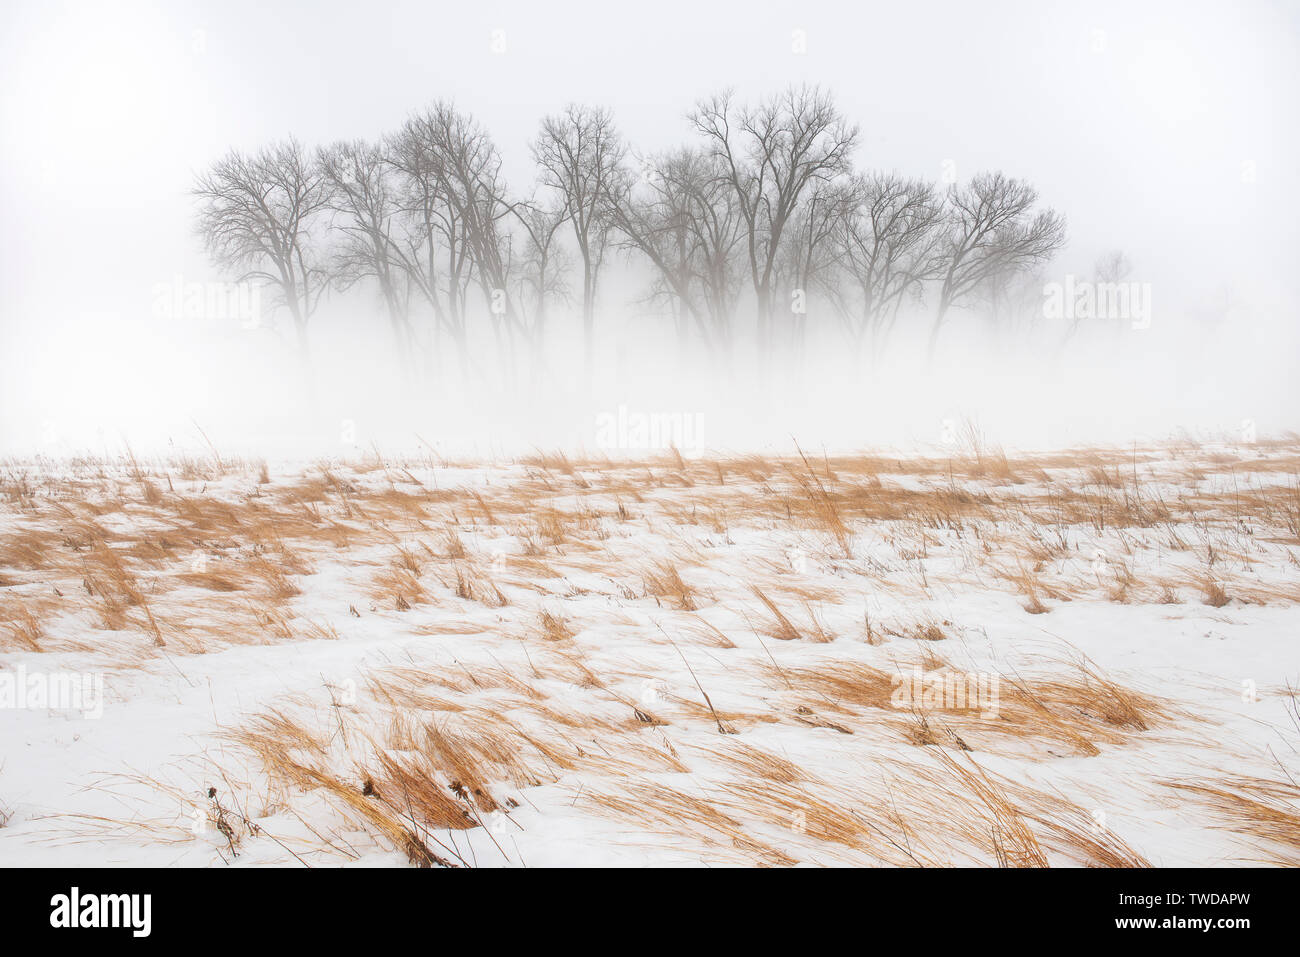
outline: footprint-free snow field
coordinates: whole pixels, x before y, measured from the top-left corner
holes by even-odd
[[[488,464],[401,457],[279,466],[232,460],[9,462],[0,471],[0,855],[4,865],[467,866],[714,864],[1090,866],[1300,864],[1300,655],[1300,445],[1262,442],[1236,447],[1184,444],[1010,455],[978,446],[929,456],[803,454],[684,459],[673,452],[634,461],[543,456]]]

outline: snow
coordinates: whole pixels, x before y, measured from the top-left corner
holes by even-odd
[[[1299,542],[1284,518],[1297,467],[1294,448],[1264,445],[1244,448],[1154,448],[1010,460],[1018,481],[979,476],[965,457],[908,458],[875,472],[853,456],[830,460],[816,480],[838,496],[852,542],[846,558],[804,494],[800,460],[723,460],[724,485],[711,459],[497,463],[282,463],[265,486],[243,462],[186,478],[168,464],[142,466],[163,496],[149,505],[127,463],[13,463],[6,471],[0,545],[36,528],[74,537],[77,523],[93,522],[129,564],[167,643],[156,648],[135,605],[121,630],[106,630],[82,581],[87,552],[54,545],[43,569],[0,563],[0,675],[92,674],[104,679],[102,718],[63,708],[0,709],[0,862],[6,865],[407,866],[408,852],[339,795],[279,778],[238,736],[273,709],[312,731],[321,747],[283,754],[360,790],[382,755],[419,769],[468,814],[466,827],[411,826],[440,858],[478,866],[995,863],[999,817],[944,762],[983,769],[1012,797],[1053,865],[1092,862],[1053,839],[1052,823],[1118,839],[1157,867],[1296,862],[1295,844],[1262,836],[1221,802],[1203,800],[1169,783],[1275,781],[1292,816],[1299,813],[1296,706]],[[1126,690],[1157,699],[1147,729],[1078,723],[1097,754],[1058,735],[1006,730],[994,719],[940,709],[933,713],[934,744],[908,739],[916,716],[830,694],[812,679],[846,668],[1000,677],[1001,685],[1078,679],[1082,661]],[[274,601],[249,577],[255,553],[277,563],[290,551],[310,572],[289,577],[300,593]],[[460,799],[449,741],[462,742],[480,763],[489,797]],[[256,505],[283,517],[318,511],[310,532],[269,538],[249,526]],[[1053,496],[1108,496],[1109,521],[1053,517]],[[423,597],[397,610],[398,545],[413,553]],[[1168,505],[1168,518],[1116,525],[1126,491]],[[178,499],[231,503],[237,522],[186,523]],[[37,652],[6,639],[21,607],[34,608],[44,630]],[[691,589],[688,602],[646,584],[668,562]],[[1097,454],[1121,475],[1110,493],[1089,484],[1086,459]],[[788,641],[755,589],[772,599],[802,636]],[[232,592],[180,577],[196,569],[231,576]],[[129,549],[160,534],[176,541],[159,559]],[[1228,603],[1206,605],[1201,584],[1221,580]],[[572,634],[552,641],[538,621],[546,612]],[[747,762],[757,754],[795,770],[758,772]],[[465,544],[463,560],[445,554],[448,528]],[[418,512],[382,497],[395,489],[415,497]],[[428,723],[449,735],[441,746],[422,744]],[[348,530],[346,547],[321,530],[331,522]],[[1032,615],[1023,574],[1047,611]],[[910,636],[931,624],[945,636],[933,642]],[[11,493],[23,476],[35,491],[23,500]],[[316,495],[324,467],[339,484]],[[483,600],[491,581],[509,602]],[[457,570],[476,593],[456,595]],[[871,516],[897,498],[896,517]],[[541,519],[563,516],[553,537]],[[953,488],[975,500],[954,506]]]

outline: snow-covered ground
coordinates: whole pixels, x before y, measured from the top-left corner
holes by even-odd
[[[682,459],[671,451],[630,462],[543,455],[519,462],[451,463],[431,458],[262,466],[222,460],[15,462],[0,467],[0,863],[7,865],[244,865],[1092,864],[1213,865],[1300,862],[1300,654],[1300,442],[1264,442],[1235,448],[1192,445],[1008,456],[977,444],[937,454]]]

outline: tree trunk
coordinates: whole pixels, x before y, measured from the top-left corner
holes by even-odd
[[[947,301],[941,296],[929,339],[927,353],[927,362],[932,364],[936,351],[938,338],[949,307]]]
[[[589,260],[584,256],[583,316],[584,334],[584,373],[588,399],[592,397],[594,390],[595,361],[594,350],[594,295],[592,271]]]
[[[757,362],[760,382],[767,383],[770,377],[773,307],[770,288],[765,284],[756,289],[758,310],[757,323]]]

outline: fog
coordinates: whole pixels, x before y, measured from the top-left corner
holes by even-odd
[[[1300,11],[1290,3],[929,3],[661,3],[620,13],[605,4],[251,3],[9,3],[0,14],[1,126],[0,454],[159,453],[211,443],[225,451],[281,458],[433,446],[450,454],[508,454],[536,447],[611,450],[643,448],[642,426],[667,428],[686,451],[937,445],[968,421],[1008,447],[1147,441],[1184,433],[1246,440],[1300,428],[1295,265],[1300,259],[1297,117],[1300,113]],[[740,296],[736,361],[727,369],[698,348],[681,349],[664,305],[647,299],[652,276],[633,254],[611,249],[597,292],[595,377],[585,382],[577,299],[553,305],[543,358],[511,380],[500,374],[491,336],[478,318],[468,377],[444,354],[430,380],[411,385],[395,374],[394,345],[376,293],[365,285],[328,295],[310,323],[311,361],[304,369],[284,314],[249,323],[235,308],[185,312],[187,289],[234,280],[211,262],[196,231],[195,178],[233,148],[250,152],[291,134],[309,148],[354,138],[377,139],[435,100],[451,99],[492,134],[512,194],[532,195],[538,175],[529,150],[542,119],[574,101],[607,107],[636,157],[698,140],[686,118],[697,100],[730,86],[747,103],[803,83],[819,85],[862,131],[852,164],[945,184],[991,169],[1028,180],[1067,223],[1068,242],[1040,272],[1043,284],[1087,276],[1107,250],[1124,250],[1134,282],[1149,293],[1149,314],[1088,325],[1066,341],[1048,322],[1023,335],[993,335],[979,307],[956,311],[932,360],[925,353],[931,305],[908,305],[878,360],[857,362],[825,302],[809,303],[807,341],[765,373],[749,360],[745,296]]]

